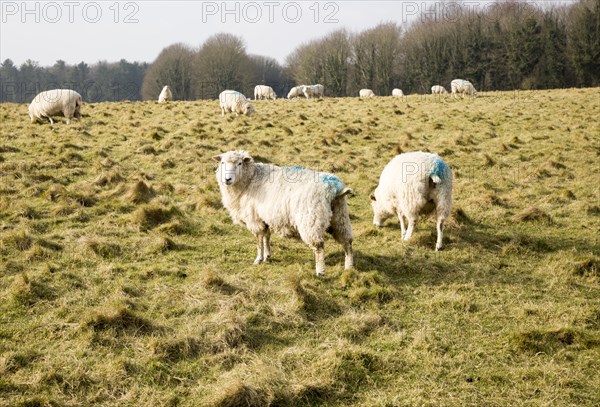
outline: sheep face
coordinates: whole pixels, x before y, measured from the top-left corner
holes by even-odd
[[[243,114],[249,116],[250,116],[255,113],[255,109],[253,107],[250,103],[246,103],[243,107]]]
[[[382,227],[384,221],[394,215],[388,211],[384,206],[381,201],[378,201],[376,197],[376,192],[373,192],[370,196],[372,209],[374,214],[373,221],[374,225],[378,227]]]
[[[248,164],[254,160],[245,151],[233,151],[212,157],[213,159],[219,162],[216,174],[217,180],[220,185],[229,186],[235,185],[242,177],[243,172],[246,168]]]

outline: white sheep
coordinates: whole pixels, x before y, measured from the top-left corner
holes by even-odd
[[[271,255],[270,236],[272,232],[284,236],[299,236],[315,253],[317,275],[323,275],[325,270],[324,251],[324,236],[326,231],[332,234],[336,241],[343,245],[345,253],[345,269],[353,268],[352,242],[353,238],[346,197],[352,190],[346,187],[339,178],[331,174],[298,167],[282,167],[254,162],[253,158],[244,151],[230,151],[213,157],[219,163],[216,174],[222,197],[223,206],[227,209],[234,223],[244,225],[256,236],[258,254],[253,264],[265,263]]]
[[[160,103],[162,103],[170,101],[174,98],[173,97],[171,90],[169,86],[164,86],[159,96],[158,101]]]
[[[301,97],[304,93],[304,87],[305,89],[306,85],[300,85],[292,88],[290,90],[287,96],[288,99],[296,98],[297,97]]]
[[[224,116],[226,112],[233,112],[237,117],[241,114],[251,116],[255,111],[253,107],[245,96],[239,92],[231,90],[225,90],[219,94],[220,107],[222,112],[222,116]]]
[[[264,85],[256,85],[254,89],[254,99],[257,100],[261,99],[262,101],[263,99],[270,100],[274,100],[278,97],[277,96],[272,87]]]
[[[377,226],[381,226],[386,219],[396,214],[400,222],[402,237],[404,241],[409,240],[413,232],[419,213],[428,211],[432,206],[427,204],[431,203],[435,206],[437,221],[437,233],[436,250],[442,249],[443,222],[450,215],[452,204],[452,172],[445,162],[436,154],[419,151],[401,154],[396,156],[386,165],[380,177],[379,184],[371,196],[371,202],[374,215],[373,223]],[[408,219],[408,229],[405,229],[404,217]]]
[[[394,88],[392,92],[392,96],[397,97],[403,97],[404,95],[402,90],[397,88]]]
[[[52,125],[54,122],[51,116],[57,116],[64,115],[67,124],[69,124],[74,116],[80,122],[81,116],[80,110],[82,102],[82,98],[80,94],[75,91],[68,89],[55,89],[39,93],[32,101],[29,106],[29,116],[32,123],[45,118],[49,120]]]
[[[375,97],[375,96],[374,92],[370,89],[361,89],[359,92],[359,97],[362,98],[368,98]]]
[[[312,85],[304,86],[303,91],[303,93],[307,99],[312,98],[310,97],[318,98],[322,98],[324,94],[324,86],[320,84],[315,84],[317,85]]]
[[[460,79],[455,79],[451,81],[451,93],[453,98],[460,93],[463,98],[466,94],[473,97],[477,97],[477,92],[472,83],[466,80]]]
[[[448,93],[446,89],[443,86],[439,85],[435,85],[431,87],[431,93],[434,94],[446,94]]]

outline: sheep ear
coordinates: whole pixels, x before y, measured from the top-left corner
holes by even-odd
[[[212,159],[218,162],[222,161],[221,160],[221,156],[220,155],[216,155],[212,157]]]
[[[376,201],[376,197],[375,197],[374,193],[372,193],[370,194],[370,198],[372,201]]]
[[[244,162],[247,163],[254,161],[252,160],[254,159],[250,156],[245,156],[243,159]]]

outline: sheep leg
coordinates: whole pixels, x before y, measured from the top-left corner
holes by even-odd
[[[437,237],[436,246],[435,250],[438,251],[442,249],[443,228],[444,218],[440,217],[438,217],[437,222]]]
[[[345,263],[344,268],[347,269],[352,269],[353,267],[353,259],[352,242],[348,242],[344,244],[345,258]]]
[[[324,248],[324,244],[325,243],[321,242],[311,248],[313,250],[315,254],[316,274],[318,276],[323,276],[325,273],[325,261]]]
[[[255,265],[260,264],[264,259],[263,255],[264,251],[264,238],[262,233],[256,235],[257,239],[257,256],[254,262]]]
[[[415,226],[416,220],[415,218],[410,218],[409,216],[408,221],[408,227],[405,234],[403,238],[403,240],[408,241],[411,237]]]
[[[403,240],[406,234],[406,228],[404,220],[404,217],[399,211],[398,216],[399,220],[401,229],[401,236]]]
[[[264,252],[264,257],[263,262],[267,262],[267,261],[271,256],[270,234],[270,233],[268,229],[263,238]]]

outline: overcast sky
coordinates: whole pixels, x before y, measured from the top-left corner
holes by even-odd
[[[313,1],[119,1],[80,1],[76,0],[54,1],[15,1],[0,0],[0,60],[11,59],[18,65],[30,58],[44,66],[53,65],[59,58],[72,65],[84,61],[91,64],[101,60],[112,62],[120,60],[152,62],[165,47],[178,42],[198,48],[209,36],[219,32],[229,32],[240,36],[245,40],[248,53],[269,56],[283,63],[285,59],[298,45],[340,28],[355,32],[372,27],[382,22],[393,21],[401,25],[426,15],[433,4],[441,4],[441,1]],[[462,1],[462,5],[446,0],[447,10],[462,13],[489,6],[490,0]]]

